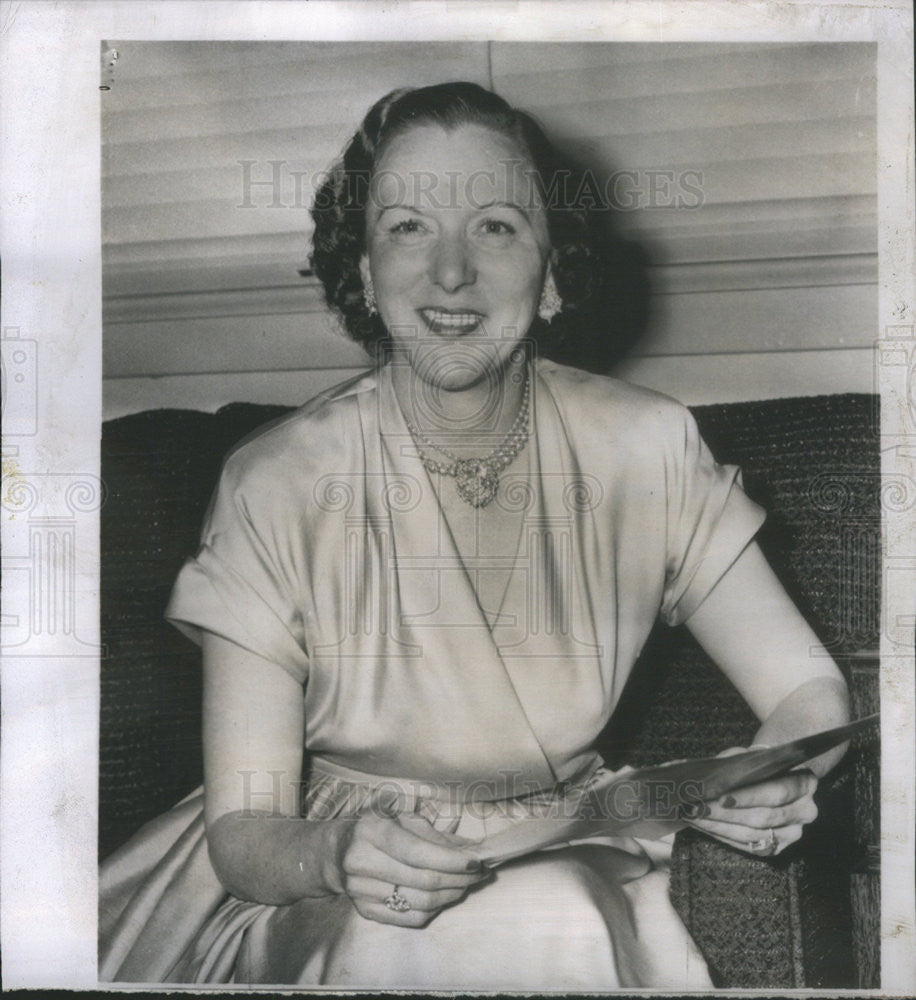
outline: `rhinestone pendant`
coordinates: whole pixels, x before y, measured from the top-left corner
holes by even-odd
[[[488,463],[478,459],[459,460],[456,464],[455,472],[457,491],[461,499],[475,507],[481,507],[486,505],[496,497],[499,485],[498,475]]]

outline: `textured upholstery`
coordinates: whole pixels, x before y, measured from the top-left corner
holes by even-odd
[[[102,625],[106,654],[102,666],[100,774],[100,852],[104,857],[144,821],[167,808],[201,782],[199,653],[195,647],[161,619],[171,585],[184,558],[195,550],[199,528],[225,450],[250,430],[283,411],[279,408],[236,403],[215,414],[173,410],[149,411],[107,422],[103,436],[103,473],[109,496],[102,513]],[[693,411],[718,460],[742,465],[746,490],[770,512],[760,540],[783,582],[841,665],[868,663],[861,655],[877,648],[879,601],[878,451],[874,397],[845,395],[701,407]],[[849,876],[867,846],[853,827],[854,782],[873,779],[877,761],[867,753],[851,754],[820,792],[821,817],[801,843],[772,861],[760,861],[688,832],[678,836],[672,880],[672,898],[707,958],[717,983],[734,987],[857,986]],[[645,764],[710,752],[749,741],[755,727],[752,715],[684,629],[658,628],[653,634],[605,736],[602,748],[611,763]],[[859,687],[872,685],[872,672],[856,670]],[[870,689],[856,692],[862,706],[875,697]]]

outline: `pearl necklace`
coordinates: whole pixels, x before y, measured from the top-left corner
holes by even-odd
[[[408,429],[414,438],[421,461],[426,470],[456,478],[456,491],[460,498],[474,507],[484,507],[496,497],[499,487],[499,473],[513,461],[526,445],[529,437],[528,421],[530,405],[530,376],[525,383],[520,409],[512,427],[500,443],[486,457],[462,459],[441,445],[435,444],[410,422],[406,421]],[[435,461],[420,446],[419,442],[443,454],[452,461],[448,464]]]

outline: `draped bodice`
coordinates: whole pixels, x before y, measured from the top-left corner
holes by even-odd
[[[192,637],[211,629],[273,661],[304,683],[307,747],[330,764],[376,775],[468,785],[476,782],[493,799],[570,779],[595,765],[594,741],[607,722],[646,637],[659,614],[672,623],[686,619],[755,533],[763,516],[741,491],[736,469],[715,464],[686,409],[664,396],[541,361],[534,371],[527,473],[504,470],[496,503],[515,515],[517,544],[488,549],[484,538],[473,558],[461,557],[397,403],[388,370],[384,368],[334,390],[250,439],[227,460],[196,558],[187,563],[177,582],[167,614]],[[481,607],[474,575],[490,573],[505,581],[500,607]]]

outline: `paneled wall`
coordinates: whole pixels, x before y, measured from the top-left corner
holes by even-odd
[[[538,116],[550,133],[593,169],[595,183],[612,198],[616,228],[645,247],[651,260],[652,305],[650,326],[619,373],[693,403],[872,389],[871,346],[876,335],[875,48],[869,44],[762,44],[280,43],[114,42],[118,55],[109,91],[103,92],[103,203],[105,406],[108,416],[161,405],[212,409],[233,400],[297,403],[367,364],[364,354],[337,331],[313,279],[298,274],[307,264],[310,227],[308,208],[313,187],[373,100],[392,87],[462,78],[488,85]]]

